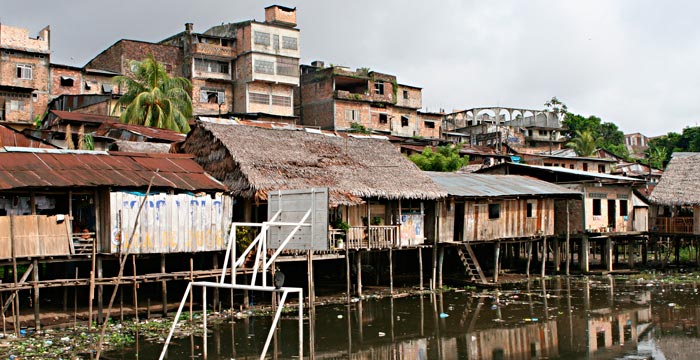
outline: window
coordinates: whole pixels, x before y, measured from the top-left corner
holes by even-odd
[[[500,218],[500,204],[490,204],[488,205],[489,219],[496,219]]]
[[[256,31],[254,33],[254,43],[256,44],[268,46],[270,45],[270,34],[268,33]]]
[[[547,135],[547,131],[545,130],[538,130],[538,135],[541,136],[545,136]]]
[[[282,48],[285,49],[293,50],[297,50],[298,46],[297,42],[297,38],[293,37],[283,36],[282,39]]]
[[[409,125],[409,118],[405,116],[401,116],[401,126],[404,127],[408,127]]]
[[[360,114],[359,110],[345,110],[345,120],[351,122],[356,122],[360,121]]]
[[[30,65],[26,65],[21,64],[17,65],[17,78],[24,79],[32,79],[32,66]]]
[[[605,170],[605,165],[600,164],[599,166],[598,164],[598,171],[599,173],[603,173],[607,172]]]
[[[32,93],[32,100],[33,102],[37,102],[38,100],[38,94],[36,93]]]
[[[270,61],[259,60],[255,60],[255,64],[254,68],[256,73],[269,74],[275,75],[274,74],[274,62]]]
[[[291,97],[284,96],[272,95],[272,105],[290,107],[291,105]]]
[[[380,95],[384,95],[384,83],[382,82],[375,82],[374,86],[375,92],[375,94]]]
[[[266,105],[270,104],[270,97],[268,94],[256,93],[251,93],[250,92],[249,97],[251,103],[261,104],[265,104]]]
[[[298,77],[299,75],[299,68],[297,59],[289,58],[278,58],[277,63],[277,74],[280,75]]]
[[[533,207],[534,209],[534,203],[532,202],[528,202],[526,205],[526,214],[527,218],[531,218],[535,217],[534,214]]]
[[[601,199],[593,199],[593,214],[594,216],[598,216],[602,215],[601,203]]]
[[[582,164],[583,170],[584,171],[588,171],[588,163],[584,163]]]
[[[229,74],[229,63],[203,59],[195,59],[195,71],[207,72]]]
[[[434,129],[435,127],[435,123],[432,121],[425,121],[424,123],[426,128]]]
[[[225,102],[225,91],[218,89],[201,89],[200,94],[200,103],[221,104]]]
[[[273,46],[274,50],[279,50],[280,46],[279,41],[280,43],[279,35],[273,35]]]
[[[570,169],[574,169],[574,164],[570,164],[569,167]]]
[[[64,76],[60,76],[60,86],[71,87],[74,85],[74,78],[72,77]]]
[[[103,83],[102,86],[102,92],[105,94],[111,94],[113,91],[113,84]]]
[[[628,215],[627,200],[619,200],[619,209],[620,207],[619,215],[622,216],[626,216]]]
[[[24,101],[20,100],[11,100],[10,103],[10,110],[13,111],[18,111],[23,110],[24,106]]]
[[[382,124],[387,124],[388,122],[388,115],[386,114],[379,114],[379,123]]]
[[[409,94],[408,90],[403,90],[403,99],[409,99]]]

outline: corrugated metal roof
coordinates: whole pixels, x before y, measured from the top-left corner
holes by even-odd
[[[112,153],[100,152],[22,149],[14,148],[15,151],[0,152],[0,190],[20,188],[47,187],[88,187],[105,186],[128,187],[146,187],[153,176],[153,186],[191,191],[210,190],[226,190],[225,186],[207,174],[189,155],[174,154]]]
[[[132,124],[127,124],[116,122],[119,119],[112,118],[114,121],[102,123],[99,128],[94,133],[99,136],[103,136],[123,140],[130,140],[129,135],[122,132],[127,132],[145,137],[149,139],[170,142],[181,142],[186,139],[186,135],[172,130],[145,126]],[[120,132],[119,136],[114,136],[114,131]]]
[[[56,147],[30,138],[20,132],[14,130],[3,125],[0,125],[0,147],[10,146],[19,147],[25,147],[48,148],[56,148]]]
[[[88,114],[84,113],[67,111],[57,110],[51,110],[51,112],[59,118],[65,120],[75,121],[80,122],[97,123],[112,122],[117,122],[120,120],[116,117],[108,116],[104,115]]]
[[[487,197],[539,196],[554,197],[567,197],[580,196],[581,193],[561,186],[526,176],[510,175],[494,175],[459,173],[427,172],[434,182],[438,185],[450,195],[461,197],[472,197],[476,198]]]
[[[534,168],[556,172],[572,174],[597,178],[622,181],[626,181],[639,182],[639,179],[621,176],[613,175],[605,173],[598,173],[580,170],[570,169],[561,167],[543,166],[536,165],[518,164],[514,165]]]

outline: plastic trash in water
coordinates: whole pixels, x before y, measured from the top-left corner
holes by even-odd
[[[439,316],[441,318],[445,318],[449,317],[449,314],[445,313],[440,313]]]
[[[386,334],[383,332],[378,332],[378,336],[380,337],[384,337]]]

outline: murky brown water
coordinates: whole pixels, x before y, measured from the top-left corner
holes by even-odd
[[[584,359],[700,359],[700,297],[697,284],[674,285],[609,277],[549,278],[544,284],[537,280],[508,286],[498,291],[469,291],[388,299],[370,299],[348,305],[318,306],[314,317],[304,323],[304,356],[319,359]],[[271,321],[270,317],[254,317],[212,327],[208,339],[208,359],[259,359]],[[283,359],[296,358],[298,354],[297,318],[287,317],[282,320],[277,340],[275,358]],[[168,359],[202,358],[202,337],[190,337],[171,342]],[[158,357],[163,345],[138,339],[138,359],[153,359]],[[120,352],[107,354],[112,359],[134,359],[137,353],[134,347]],[[309,336],[310,322],[313,329],[313,337]]]

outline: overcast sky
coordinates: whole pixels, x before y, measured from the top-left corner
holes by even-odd
[[[541,109],[546,101],[555,95],[568,105],[570,111],[584,115],[595,115],[615,123],[625,132],[639,132],[654,136],[696,125],[700,114],[700,29],[699,23],[700,2],[635,0],[537,1],[424,1],[408,0],[376,1],[285,0],[276,4],[297,8],[298,26],[301,30],[302,63],[307,64],[314,60],[355,68],[364,67],[396,75],[398,82],[423,88],[423,107],[431,111],[493,106]],[[33,37],[46,25],[51,25],[52,62],[80,66],[121,38],[155,42],[182,31],[186,22],[193,22],[197,33],[222,23],[254,19],[264,21],[264,7],[276,3],[238,0],[105,1],[4,0],[0,20],[3,24],[28,28]]]

